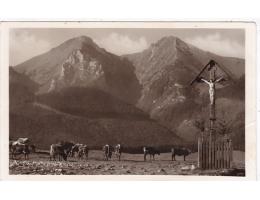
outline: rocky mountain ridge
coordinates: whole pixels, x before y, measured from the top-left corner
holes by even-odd
[[[194,125],[194,121],[202,117],[207,118],[209,98],[207,86],[200,83],[190,86],[190,82],[207,62],[212,59],[216,60],[220,65],[217,76],[225,76],[227,81],[217,86],[217,118],[221,118],[223,109],[230,108],[229,118],[236,121],[232,138],[238,135],[242,138],[236,142],[240,145],[244,143],[244,133],[242,129],[244,121],[244,97],[245,93],[244,86],[245,63],[243,59],[218,56],[212,53],[204,51],[173,36],[165,37],[156,42],[142,52],[129,55],[119,56],[110,53],[96,45],[90,37],[82,36],[67,41],[46,53],[35,57],[13,68],[17,71],[32,80],[39,86],[34,98],[40,103],[69,115],[74,115],[89,119],[99,119],[103,117],[111,119],[116,123],[119,118],[126,120],[123,127],[130,123],[139,123],[140,119],[147,122],[145,133],[154,132],[147,126],[152,121],[169,131],[165,137],[171,141],[175,139],[180,142],[179,136],[185,142],[195,143],[200,132]],[[131,136],[139,138],[140,129]],[[170,142],[164,140],[160,144]],[[203,77],[208,78],[206,72]],[[156,135],[160,137],[160,130]]]

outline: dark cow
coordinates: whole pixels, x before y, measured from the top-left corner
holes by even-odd
[[[121,160],[122,148],[120,144],[117,144],[115,147],[115,155],[119,161]]]
[[[10,146],[8,147],[10,147],[10,151],[12,159],[16,159],[16,155],[24,154],[22,155],[24,155],[24,159],[27,160],[29,159],[30,149],[29,151],[29,146],[28,144],[24,144],[16,143],[15,142]]]
[[[172,161],[173,161],[177,160],[175,158],[176,155],[180,156],[184,156],[184,161],[186,160],[186,156],[188,156],[191,152],[191,150],[187,148],[181,147],[183,148],[173,148],[171,149],[172,157]]]
[[[30,142],[29,138],[18,138],[18,140],[14,141],[9,141],[9,151],[12,159],[15,159],[17,154],[18,155],[22,154],[24,155],[24,159],[29,159],[29,156],[30,152],[33,152],[32,146],[35,146],[29,144]]]
[[[74,145],[74,143],[70,142],[60,142],[56,144],[52,144],[50,147],[50,160],[54,160],[55,161],[56,159],[56,157],[57,155],[60,162],[62,159],[66,161],[69,153]]]
[[[56,161],[56,157],[58,157],[58,160],[61,161],[62,159],[62,157],[65,161],[67,160],[67,156],[64,150],[62,145],[60,144],[52,144],[50,147],[50,161]]]
[[[61,144],[63,148],[66,155],[67,157],[71,151],[71,150],[74,145],[74,143],[73,142],[69,142],[65,141],[67,142],[60,142],[57,144]]]
[[[153,147],[143,147],[144,159],[144,161],[146,161],[146,157],[148,153],[150,156],[150,161],[153,156],[153,160],[155,160],[155,156],[156,154],[160,155],[160,154],[159,150],[157,150]]]
[[[105,160],[108,160],[112,158],[112,146],[111,146],[107,144],[105,146],[104,145],[102,149],[104,153],[104,156]]]

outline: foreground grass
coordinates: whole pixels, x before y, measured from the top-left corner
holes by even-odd
[[[177,161],[171,161],[171,153],[164,153],[154,159],[156,160],[149,160],[149,155],[146,162],[143,161],[143,154],[123,154],[120,162],[114,158],[108,161],[104,161],[102,151],[90,151],[88,160],[78,160],[74,158],[69,158],[68,161],[49,161],[48,155],[44,154],[35,154],[31,155],[29,160],[24,160],[21,158],[17,160],[10,160],[9,169],[10,174],[16,175],[20,174],[55,175],[221,175],[244,176],[244,153],[240,152],[234,152],[234,170],[220,170],[202,171],[197,168],[197,153],[194,153],[188,156],[184,162],[182,157],[177,157]]]

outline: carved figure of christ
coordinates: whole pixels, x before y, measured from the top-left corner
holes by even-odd
[[[215,84],[225,79],[222,78],[224,77],[221,77],[219,78],[214,81],[212,79],[209,81],[205,80],[207,79],[201,78],[199,79],[209,85],[209,92],[210,100],[210,104],[213,104],[214,103],[215,95]]]

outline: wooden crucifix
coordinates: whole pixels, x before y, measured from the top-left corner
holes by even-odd
[[[210,142],[212,138],[212,137],[214,134],[214,123],[216,119],[215,112],[215,101],[216,97],[215,95],[216,93],[215,84],[226,80],[222,77],[216,77],[217,64],[214,60],[210,60],[204,67],[196,77],[191,83],[191,85],[196,82],[204,83],[208,85],[209,87],[210,108],[210,119],[209,117],[210,123]],[[201,77],[202,73],[207,69],[209,72],[209,80],[205,79],[206,78]]]

